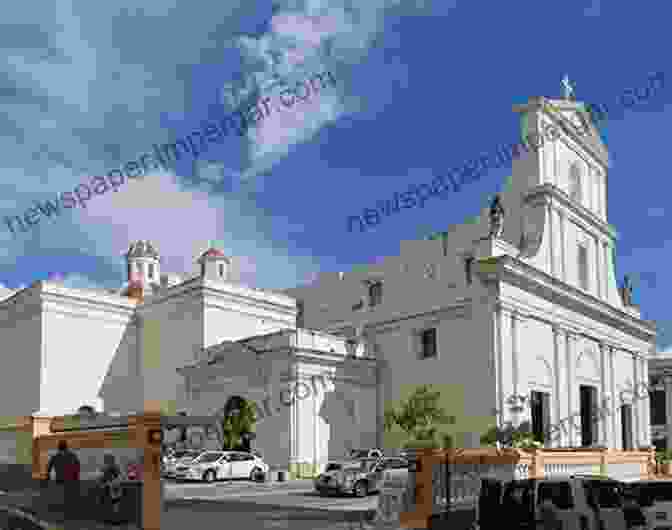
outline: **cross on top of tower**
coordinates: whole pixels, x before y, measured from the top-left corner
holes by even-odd
[[[566,74],[562,80],[564,96],[565,100],[575,100],[575,88],[570,81]]]

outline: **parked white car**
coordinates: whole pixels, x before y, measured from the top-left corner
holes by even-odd
[[[257,481],[264,480],[269,470],[269,466],[259,457],[247,452],[229,451],[206,451],[191,462],[184,464],[180,464],[176,467],[175,478],[189,480],[201,480],[207,482],[212,482],[223,479],[244,478]]]
[[[188,464],[198,457],[204,451],[200,450],[181,450],[172,452],[165,456],[164,456],[162,464],[162,475],[168,477],[174,477],[175,475],[177,466]]]

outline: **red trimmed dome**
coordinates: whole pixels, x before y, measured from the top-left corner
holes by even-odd
[[[220,250],[214,248],[210,248],[200,256],[203,257],[226,257],[226,255]]]

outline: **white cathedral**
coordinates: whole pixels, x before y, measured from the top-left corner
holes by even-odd
[[[148,241],[133,242],[127,253],[128,283],[117,291],[74,289],[49,281],[39,281],[24,290],[0,292],[0,412],[1,416],[67,414],[88,403],[100,410],[128,413],[158,406],[167,413],[214,414],[237,397],[264,404],[253,444],[276,470],[300,465],[315,468],[353,448],[392,448],[402,440],[383,430],[383,412],[424,383],[436,386],[452,419],[445,429],[463,447],[479,446],[479,436],[495,423],[530,421],[535,434],[543,437],[549,426],[573,415],[573,426],[546,440],[547,446],[603,446],[628,449],[651,445],[648,398],[636,399],[624,391],[648,380],[648,357],[654,353],[655,328],[617,287],[613,259],[615,235],[607,220],[608,153],[589,117],[575,101],[533,98],[516,111],[527,114],[530,131],[539,132],[552,125],[559,132],[557,138],[513,161],[511,183],[492,210],[483,208],[479,223],[455,225],[436,239],[401,242],[399,255],[351,272],[322,274],[315,283],[280,292],[253,288],[230,279],[231,259],[212,247],[199,256],[200,272],[189,276],[162,274],[159,251]],[[590,413],[597,405],[609,411],[595,419]],[[560,112],[548,112],[547,102]]]

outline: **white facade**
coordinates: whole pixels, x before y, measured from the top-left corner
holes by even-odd
[[[229,279],[230,260],[212,248],[200,256],[201,274],[185,278],[160,273],[158,252],[147,242],[135,242],[127,252],[129,283],[117,292],[69,289],[54,282],[38,282],[18,292],[0,292],[0,415],[69,414],[85,403],[106,411],[126,413],[158,407],[171,414],[180,409],[199,416],[219,412],[233,395],[257,402],[265,418],[258,423],[256,445],[271,465],[306,464],[317,466],[351,448],[399,448],[399,439],[383,436],[383,411],[423,384],[437,385],[454,420],[446,429],[461,447],[478,447],[480,435],[496,421],[519,423],[527,418],[544,429],[583,411],[583,419],[561,429],[549,446],[604,445],[613,448],[650,446],[649,400],[628,398],[628,390],[648,381],[648,358],[653,349],[656,329],[618,292],[612,259],[615,236],[606,219],[608,155],[593,126],[584,124],[588,133],[578,133],[575,125],[586,119],[576,102],[536,99],[515,109],[524,114],[527,130],[535,134],[554,126],[554,139],[514,160],[512,185],[500,195],[504,213],[502,230],[490,230],[487,208],[477,223],[458,225],[430,240],[401,242],[399,256],[387,257],[382,263],[346,273],[325,273],[313,284],[278,293],[247,287]],[[597,405],[604,411],[593,430],[585,413]],[[541,405],[514,408],[515,395]]]
[[[264,452],[265,460],[276,468],[286,469],[292,463],[319,467],[333,454],[343,455],[348,449],[376,443],[376,362],[361,358],[362,350],[353,345],[349,355],[345,339],[296,328],[297,309],[295,300],[286,294],[248,287],[229,279],[230,260],[211,248],[199,258],[201,274],[183,280],[175,275],[158,275],[159,256],[149,242],[135,242],[126,254],[131,281],[117,292],[65,288],[57,282],[38,282],[20,291],[3,290],[0,305],[0,414],[5,418],[34,414],[52,416],[75,413],[81,405],[93,405],[97,410],[126,414],[159,407],[170,415],[182,410],[196,416],[219,412],[233,394],[259,402],[265,416],[258,424],[256,448]],[[15,448],[2,446],[0,460],[11,461]],[[217,449],[217,440],[205,440],[205,445]],[[250,347],[265,351],[259,359]],[[273,405],[263,401],[267,395],[274,399]],[[168,441],[176,436],[174,431],[166,433]],[[155,264],[151,275],[146,265]],[[311,387],[301,387],[305,379]],[[277,403],[279,398],[292,404]]]
[[[527,401],[533,390],[549,396],[545,428],[573,415],[581,415],[581,391],[586,399],[583,410],[598,406],[605,411],[596,430],[582,436],[579,417],[574,420],[575,428],[562,427],[549,446],[605,445],[612,448],[650,446],[648,399],[621,402],[622,391],[648,379],[647,360],[655,342],[654,324],[642,320],[636,307],[623,303],[615,278],[612,249],[616,239],[606,217],[608,155],[594,127],[584,121],[584,133],[573,125],[587,119],[576,102],[532,98],[528,104],[514,109],[526,115],[529,134],[542,134],[551,126],[554,133],[537,151],[531,149],[513,162],[511,186],[500,195],[505,213],[501,237],[489,237],[488,210],[483,210],[479,223],[454,226],[430,241],[401,241],[399,256],[386,258],[381,264],[351,272],[322,274],[313,285],[288,290],[302,305],[306,327],[363,336],[376,356],[388,364],[380,388],[388,405],[396,404],[411,388],[424,383],[437,385],[447,399],[445,405],[457,419],[450,430],[464,447],[478,446],[480,434],[494,421],[493,410],[502,411],[497,421],[518,423],[531,417],[531,407],[512,411],[510,397],[521,396]],[[436,328],[437,355],[425,359],[419,355],[421,332]],[[367,303],[372,283],[382,282],[382,300],[374,305]],[[631,432],[623,436],[621,418],[630,424]],[[466,268],[471,257],[471,282]]]
[[[81,404],[92,405],[100,410],[124,413],[142,411],[158,402],[163,409],[172,412],[184,405],[184,381],[176,369],[197,360],[204,348],[220,342],[295,327],[296,302],[286,295],[258,290],[229,281],[194,276],[176,284],[166,281],[164,287],[146,276],[134,280],[145,296],[141,300],[130,295],[133,283],[117,292],[67,288],[56,282],[36,282],[31,287],[15,292],[0,302],[0,414],[4,417],[37,413],[51,415],[74,413]],[[134,262],[142,262],[142,257],[135,257]]]
[[[364,358],[364,349],[355,346],[350,352],[345,339],[306,329],[298,329],[275,332],[241,341],[222,344],[208,348],[204,359],[180,370],[188,384],[188,411],[194,415],[218,415],[230,397],[238,396],[256,404],[257,415],[255,448],[261,451],[266,462],[277,468],[286,468],[288,464],[309,473],[322,467],[330,457],[346,455],[350,449],[377,446],[380,442],[377,421],[378,416],[376,360]]]

